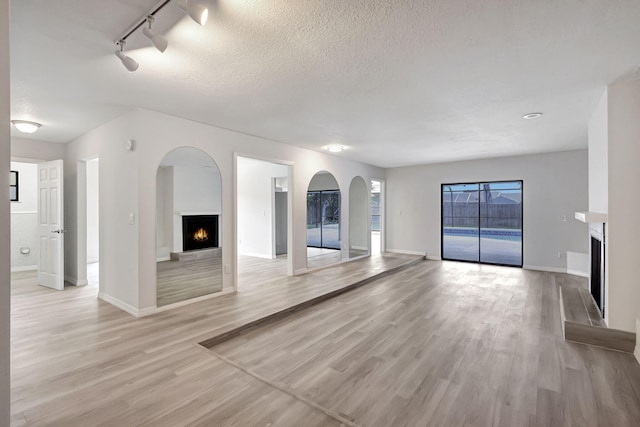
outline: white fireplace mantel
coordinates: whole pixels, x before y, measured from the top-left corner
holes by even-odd
[[[207,215],[221,215],[221,213],[220,212],[206,211],[182,211],[176,213],[180,216],[188,216]]]
[[[607,223],[607,213],[589,212],[575,212],[575,219],[587,223]]]

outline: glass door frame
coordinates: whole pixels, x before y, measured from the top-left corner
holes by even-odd
[[[338,197],[339,214],[338,217],[338,235],[340,246],[342,241],[341,235],[342,229],[342,196],[340,190],[336,189],[337,190],[315,190],[307,191],[307,195],[311,193],[317,193],[320,197],[320,202],[322,202],[322,197],[324,193],[337,193]],[[307,236],[307,247],[317,248],[322,249],[341,250],[341,247],[337,248],[324,245],[324,228],[323,230],[325,216],[321,215],[320,230],[320,245],[310,245]],[[307,210],[308,212],[308,205]]]
[[[522,179],[515,179],[511,180],[483,181],[467,182],[441,183],[440,196],[441,231],[440,235],[441,239],[440,243],[441,255],[441,260],[481,264],[522,268],[524,263],[524,211],[523,207],[524,203],[524,184]],[[521,187],[520,190],[521,197],[520,204],[521,232],[520,247],[520,264],[510,264],[486,262],[481,261],[482,257],[481,246],[481,241],[482,237],[481,232],[482,228],[481,215],[481,201],[480,194],[482,191],[481,184],[490,184],[511,183],[513,182],[519,182]],[[444,223],[445,219],[444,214],[444,187],[449,186],[455,186],[458,185],[478,185],[478,261],[472,260],[464,260],[444,257]]]

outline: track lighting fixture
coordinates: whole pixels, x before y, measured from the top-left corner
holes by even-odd
[[[192,0],[176,0],[176,4],[183,12],[187,14],[197,23],[203,27],[206,23],[208,18],[208,9],[204,6],[196,1]]]
[[[143,27],[143,33],[153,44],[160,52],[164,52],[168,45],[168,40],[164,37],[156,33],[152,29],[152,24],[155,18],[152,15],[148,15],[146,19],[147,23],[148,23],[148,27]]]
[[[132,72],[138,70],[139,64],[135,60],[125,55],[123,51],[124,47],[126,43],[124,40],[120,40],[115,44],[120,48],[115,51],[115,55],[120,59],[122,63],[128,71]]]
[[[142,18],[139,19],[120,36],[116,42],[118,49],[115,54],[122,62],[125,67],[131,72],[136,71],[140,65],[134,59],[124,54],[123,50],[127,39],[136,31],[142,27],[142,33],[153,43],[154,47],[161,52],[165,51],[168,45],[168,40],[163,36],[157,33],[152,30],[152,25],[155,19],[155,15],[169,3],[173,0],[161,0],[153,9]],[[199,2],[201,0],[175,0],[175,5],[194,20],[194,21],[203,26],[206,22],[208,17],[208,8]]]

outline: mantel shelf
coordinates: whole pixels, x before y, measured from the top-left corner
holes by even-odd
[[[587,223],[607,223],[607,213],[587,212],[575,212],[575,219],[579,220],[579,221]]]
[[[206,215],[221,215],[221,213],[220,212],[208,211],[188,211],[184,212],[183,211],[179,212],[175,212],[178,214],[176,215],[185,216]]]

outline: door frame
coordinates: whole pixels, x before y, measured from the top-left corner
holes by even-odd
[[[490,265],[523,268],[524,262],[524,183],[523,179],[512,179],[510,180],[490,180],[467,182],[441,183],[440,187],[440,239],[441,259],[447,261],[465,262],[468,263]],[[467,185],[472,185],[476,184],[479,186],[484,183],[490,184],[495,183],[507,183],[509,182],[521,182],[521,200],[520,207],[521,229],[521,245],[520,250],[521,256],[519,265],[511,264],[493,263],[481,261],[481,246],[480,221],[478,223],[478,261],[453,259],[444,257],[444,209],[443,190],[444,186]],[[480,220],[480,199],[478,199],[478,219]],[[478,191],[480,192],[480,186]]]
[[[100,158],[98,154],[77,161],[77,173],[76,192],[77,196],[76,215],[76,277],[68,277],[65,279],[75,286],[84,286],[88,284],[87,271],[87,162]],[[103,252],[99,247],[98,262],[101,265],[103,258]],[[99,224],[99,241],[102,242],[102,228]],[[98,191],[98,201],[100,208],[102,205],[100,195],[100,191]],[[100,177],[101,173],[99,173],[98,182],[98,190],[100,187]],[[103,281],[99,279],[99,284]],[[102,271],[99,275],[102,276]]]
[[[239,255],[238,232],[238,157],[240,157],[272,163],[287,166],[288,186],[287,211],[287,277],[294,276],[294,262],[296,258],[296,254],[294,250],[294,227],[293,223],[294,199],[295,184],[294,179],[294,162],[266,157],[247,154],[233,151],[233,170],[232,174],[233,178],[232,197],[233,221],[232,234],[233,255],[232,260],[232,287],[235,293],[238,291],[238,259]],[[271,195],[272,201],[275,197],[272,190]]]
[[[320,197],[320,201],[322,201],[322,193],[338,193],[339,197],[339,208],[340,212],[339,217],[339,222],[338,235],[340,236],[341,248],[332,248],[323,246],[323,225],[321,221],[320,228],[320,246],[310,245],[308,243],[308,237],[306,247],[322,249],[338,250],[342,250],[342,194],[339,189],[332,189],[330,190],[317,190],[307,191],[307,194],[312,193],[319,193]],[[321,216],[322,220],[325,217]],[[308,204],[307,206],[307,213],[308,211]]]
[[[380,182],[380,246],[379,250],[381,254],[386,251],[386,229],[385,222],[386,208],[386,183],[384,179],[370,178],[369,181],[369,198],[372,193],[372,181]],[[369,200],[369,205],[368,209],[369,215],[369,240],[370,254],[373,249],[371,243],[371,234],[373,231],[371,228],[371,204]]]

